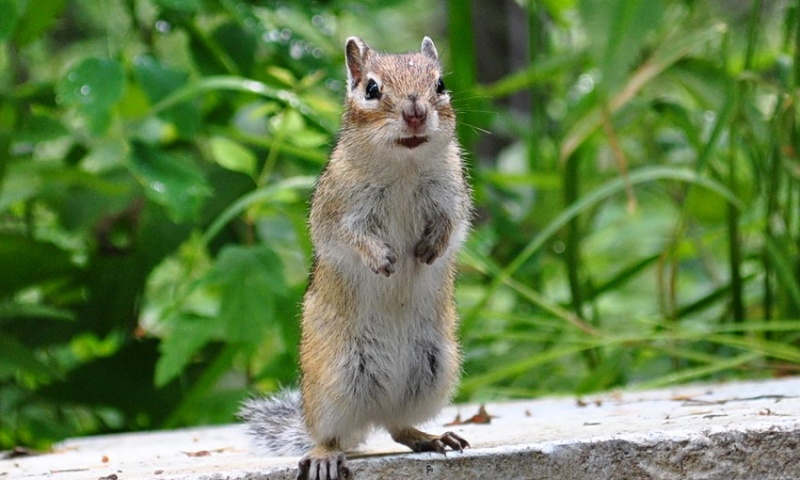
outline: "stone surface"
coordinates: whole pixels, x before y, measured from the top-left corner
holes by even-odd
[[[688,386],[658,390],[594,395],[581,400],[573,398],[555,398],[485,405],[488,413],[494,416],[489,424],[445,426],[459,414],[465,420],[478,412],[477,405],[462,405],[445,410],[439,418],[424,429],[435,434],[451,430],[469,440],[473,448],[444,455],[430,453],[412,454],[381,432],[374,433],[359,453],[349,455],[349,466],[358,480],[399,478],[408,479],[726,479],[800,479],[800,378],[757,382]],[[294,478],[297,457],[264,457],[253,449],[241,425],[104,436],[69,440],[55,446],[52,453],[0,460],[0,479],[109,480],[159,479],[170,480],[257,480]]]

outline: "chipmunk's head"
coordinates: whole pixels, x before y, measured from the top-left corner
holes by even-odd
[[[349,37],[345,48],[348,77],[346,108],[344,124],[347,129],[355,129],[369,134],[370,138],[364,140],[375,146],[411,150],[426,144],[435,144],[449,141],[453,138],[455,126],[455,114],[450,102],[450,94],[445,88],[436,48],[430,37],[423,37],[420,52],[401,54],[383,54],[374,51],[358,37]]]

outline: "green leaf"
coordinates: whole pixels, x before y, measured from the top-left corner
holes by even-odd
[[[588,38],[593,39],[589,44],[589,50],[601,69],[602,83],[608,93],[616,91],[622,86],[622,81],[641,54],[648,34],[656,29],[665,11],[665,6],[661,0],[581,0],[580,4],[581,16],[586,26]]]
[[[176,89],[185,85],[188,79],[188,73],[163,66],[158,60],[148,55],[142,55],[135,58],[133,72],[139,85],[144,91],[151,103],[156,103],[166,97]]]
[[[14,140],[34,143],[52,140],[64,137],[70,133],[56,117],[45,113],[36,113],[26,118],[18,135]]]
[[[166,207],[167,212],[172,219],[178,222],[189,220],[196,217],[204,203],[205,199],[212,194],[212,190],[201,170],[189,161],[177,156],[138,142],[133,142],[129,165],[132,172],[144,186],[146,195],[153,201]]]
[[[730,74],[713,60],[688,57],[676,63],[672,68],[667,71],[670,80],[682,85],[702,105],[706,108],[713,111],[721,111],[728,99],[734,92],[735,83]]]
[[[165,67],[156,59],[147,55],[141,55],[134,60],[133,72],[139,86],[144,92],[151,104],[157,104],[177,90],[185,86],[189,77],[188,73],[176,69]],[[184,101],[173,103],[169,108],[155,112],[160,117],[174,124],[181,135],[188,137],[194,134],[199,128],[201,124],[201,113],[199,107],[192,101]]]
[[[330,120],[321,115],[318,109],[311,108],[308,104],[293,91],[284,89],[277,89],[260,81],[234,76],[213,76],[203,78],[177,90],[153,105],[153,111],[157,113],[166,111],[181,103],[209,92],[222,91],[235,91],[248,93],[279,102],[283,105],[298,109],[305,118],[326,131],[333,131]]]
[[[537,234],[498,275],[494,277],[490,286],[486,288],[479,302],[469,311],[465,314],[462,322],[464,331],[469,331],[475,321],[478,314],[498,288],[509,280],[515,272],[521,268],[529,258],[545,244],[546,240],[553,236],[571,220],[594,205],[603,202],[608,198],[623,191],[626,187],[626,179],[618,178],[605,183],[600,187],[585,195],[567,208]],[[745,208],[737,197],[724,186],[715,181],[700,176],[695,172],[679,169],[656,167],[645,167],[632,172],[627,180],[631,186],[661,180],[670,180],[683,182],[710,190],[725,198],[731,205],[738,209]]]
[[[204,346],[211,341],[221,337],[221,324],[215,319],[193,315],[181,314],[172,319],[171,324],[173,331],[163,340],[159,346],[161,354],[156,365],[154,382],[157,388],[163,387],[179,375],[191,362],[194,355]]]
[[[598,297],[608,291],[614,291],[640,274],[647,268],[654,264],[661,258],[661,254],[653,254],[641,259],[637,260],[626,266],[617,272],[613,273],[608,280],[597,286],[593,287],[591,294],[592,297]]]
[[[27,1],[24,12],[18,20],[14,34],[14,39],[20,48],[42,37],[42,34],[51,27],[54,22],[59,18],[67,3],[67,0],[49,0],[45,1]],[[5,10],[0,10],[5,15]]]
[[[106,111],[121,98],[124,92],[125,82],[124,70],[121,64],[115,60],[98,58],[87,58],[69,70],[56,87],[56,92],[60,101],[66,104],[77,107],[87,113],[93,114]]]
[[[96,408],[101,405],[115,409],[125,415],[128,421],[133,422],[141,428],[152,427],[180,400],[182,393],[177,385],[155,391],[153,384],[154,369],[158,356],[157,341],[153,339],[123,342],[112,355],[94,359],[69,371],[64,382],[49,384],[35,393],[42,398],[65,405],[79,404]]]
[[[276,323],[276,300],[287,293],[282,264],[279,258],[271,248],[265,245],[256,246],[227,246],[220,253],[211,279],[221,289],[220,320],[225,329],[225,339],[230,342],[251,343],[260,342],[266,328]]]
[[[19,318],[40,320],[75,321],[75,315],[72,311],[65,309],[37,303],[24,303],[11,302],[7,303],[0,303],[0,319],[7,318]]]
[[[248,29],[243,27],[240,22],[230,22],[219,26],[213,31],[213,38],[236,65],[241,73],[245,75],[249,75],[253,68],[258,44],[258,38],[252,33],[252,29]]]
[[[0,336],[0,351],[2,351],[2,355],[0,355],[0,379],[8,378],[15,375],[32,375],[39,379],[46,380],[52,378],[56,372],[49,366],[39,360],[28,347],[12,338],[5,336]]]
[[[710,191],[702,189],[690,189],[684,202],[686,210],[692,218],[710,225],[717,225],[725,220],[727,213],[725,208],[726,200]]]
[[[585,55],[580,53],[568,52],[564,54],[543,59],[541,63],[531,64],[516,72],[508,75],[491,84],[476,87],[475,94],[479,96],[485,96],[496,98],[507,96],[528,88],[549,82],[558,75],[574,67],[582,61]]]
[[[607,104],[608,112],[612,114],[624,106],[645,86],[680,59],[687,55],[695,48],[722,34],[726,29],[725,24],[715,23],[699,30],[668,38],[659,45],[645,62],[631,74],[623,88],[610,99]],[[562,140],[559,153],[559,159],[566,160],[602,123],[603,113],[600,105],[595,105],[573,124]],[[726,119],[728,114],[724,109],[719,119]]]
[[[8,235],[0,235],[0,263],[5,274],[0,275],[0,295],[10,295],[21,289],[42,282],[62,278],[70,274],[74,268],[68,253],[51,244],[36,242],[24,237]]]
[[[295,201],[300,191],[312,190],[316,179],[311,176],[298,176],[289,178],[248,193],[244,195],[225,209],[211,224],[203,234],[202,243],[207,245],[223,228],[226,224],[249,208],[260,203],[291,201]]]
[[[0,0],[0,11],[3,15],[0,15],[0,41],[6,41],[13,31],[19,18],[19,4],[17,0]]]
[[[800,310],[800,281],[790,266],[796,265],[796,258],[792,259],[793,255],[785,251],[786,249],[779,245],[774,238],[766,237],[766,249],[769,260],[776,272],[778,284],[782,286],[787,296],[787,300],[791,302],[795,311]]]
[[[13,161],[3,165],[4,171],[4,176],[0,193],[0,210],[5,210],[15,203],[26,201],[40,193],[43,187],[44,181],[40,172],[40,166],[31,162],[23,161]]]
[[[215,162],[224,168],[229,170],[236,171],[252,176],[255,174],[256,164],[256,157],[251,151],[237,143],[225,137],[217,136],[211,138],[210,143],[212,156]]]
[[[663,119],[668,121],[676,126],[685,135],[689,145],[699,150],[703,147],[703,142],[700,129],[692,116],[693,112],[678,102],[671,101],[668,99],[658,99],[653,102],[654,111]]]
[[[711,363],[697,367],[674,371],[656,378],[651,378],[637,386],[642,389],[653,388],[660,388],[666,386],[698,380],[726,370],[733,370],[759,359],[762,356],[758,353],[746,352],[732,358],[722,357]]]
[[[175,10],[186,13],[190,13],[194,12],[198,10],[200,6],[200,0],[156,0],[156,4],[160,7],[166,9],[170,9]]]
[[[512,378],[518,378],[523,375],[530,374],[532,369],[587,350],[593,346],[586,344],[560,344],[547,350],[525,357],[504,365],[496,367],[485,373],[472,375],[462,381],[460,388],[461,392],[468,394],[488,385]]]
[[[297,147],[310,149],[318,147],[328,141],[328,136],[308,127],[303,117],[299,111],[292,109],[287,109],[283,113],[273,116],[269,121],[270,126],[275,133],[276,138],[284,138]]]
[[[564,25],[569,21],[567,15],[573,8],[576,0],[543,0],[542,3],[547,10],[547,11],[559,25]],[[528,8],[532,8],[534,4],[530,2]]]
[[[104,132],[109,126],[111,119],[110,108],[123,97],[125,86],[125,79],[124,70],[121,64],[115,60],[96,58],[87,58],[68,71],[58,84],[56,88],[57,100],[67,105],[75,107],[84,114],[87,118],[91,131],[98,134]]]

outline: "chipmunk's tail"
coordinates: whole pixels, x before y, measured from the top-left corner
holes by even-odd
[[[303,417],[302,404],[299,390],[284,390],[273,396],[261,398],[252,398],[244,401],[237,415],[247,424],[249,434],[255,439],[256,444],[270,454],[280,456],[297,456],[305,454],[312,446]]]

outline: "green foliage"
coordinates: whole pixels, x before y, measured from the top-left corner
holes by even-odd
[[[254,3],[180,1],[46,2],[44,6],[20,0],[3,2],[1,91],[2,155],[0,202],[0,260],[6,273],[0,278],[0,347],[0,447],[22,444],[41,446],[68,435],[125,429],[155,428],[185,423],[229,421],[247,387],[245,379],[270,385],[294,382],[296,375],[297,307],[305,285],[310,248],[305,229],[306,202],[315,177],[324,162],[339,112],[339,59],[322,53],[339,51],[331,29],[321,35],[311,20],[331,22],[332,12],[308,5],[259,7]],[[232,371],[249,373],[230,383]]]
[[[56,101],[68,107],[74,107],[88,122],[92,133],[101,134],[107,129],[110,121],[110,108],[122,98],[125,85],[124,68],[117,62],[113,60],[97,58],[87,58],[78,65],[68,71],[67,75],[56,85]]]
[[[557,390],[583,392],[623,385],[655,386],[699,379],[720,379],[796,372],[800,323],[795,298],[800,283],[796,130],[796,78],[778,71],[797,71],[797,5],[753,2],[751,11],[729,11],[729,4],[687,2],[595,1],[577,1],[572,18],[550,2],[528,2],[530,31],[545,31],[544,40],[532,42],[529,67],[489,85],[473,85],[476,95],[498,98],[524,91],[531,93],[533,118],[521,128],[508,111],[498,108],[484,128],[508,139],[510,146],[500,154],[497,171],[476,170],[475,180],[492,220],[478,227],[463,262],[474,270],[461,281],[466,362],[460,398],[526,396]],[[780,255],[772,246],[781,237]]]
[[[451,1],[437,10],[422,0],[383,2],[273,2],[173,0],[48,1],[0,0],[0,262],[0,447],[41,446],[71,435],[230,421],[239,401],[252,389],[270,390],[297,382],[298,307],[307,281],[311,251],[306,225],[307,201],[337,129],[343,76],[341,40],[354,33],[385,50],[411,50],[440,14],[447,18],[449,40],[434,34],[448,68],[480,214],[464,253],[458,293],[465,357],[465,374],[459,400],[598,390],[623,385],[654,386],[697,380],[795,373],[800,359],[800,194],[797,125],[799,5],[756,1],[742,12],[718,2],[619,0],[534,1],[522,2],[531,33],[528,65],[490,84],[479,83],[473,2]],[[507,107],[504,97],[526,92],[531,103],[525,114]],[[501,147],[495,156],[481,156],[480,142],[487,130]]]

